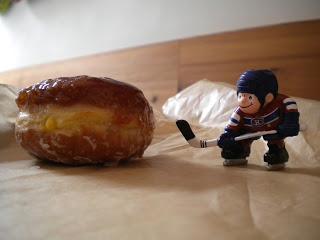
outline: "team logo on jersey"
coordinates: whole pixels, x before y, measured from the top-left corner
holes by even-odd
[[[264,118],[255,118],[251,120],[251,125],[255,127],[260,127],[264,125]]]

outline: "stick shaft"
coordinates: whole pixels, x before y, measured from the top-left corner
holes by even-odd
[[[261,131],[253,133],[244,134],[240,136],[236,137],[235,136],[235,141],[239,141],[251,138],[258,137],[269,134],[275,134],[278,132],[275,130],[271,130],[269,131]]]
[[[201,148],[205,148],[215,146],[219,145],[218,144],[218,139],[205,140],[201,140],[196,137],[191,128],[188,122],[184,120],[178,120],[176,123],[180,131],[187,141],[192,147]],[[275,130],[270,130],[268,131],[261,131],[253,133],[249,133],[241,135],[242,136],[235,137],[235,141],[239,141],[243,140],[262,136],[270,134],[275,134],[278,132]],[[301,125],[300,130],[301,131],[305,130],[306,126],[302,126]]]
[[[218,139],[204,140],[200,140],[196,137],[195,137],[187,141],[192,146],[198,148],[204,148],[216,146],[218,145]],[[269,131],[263,131],[252,133],[245,134],[237,137],[236,136],[235,141],[239,141],[252,138],[261,136],[269,134],[274,134],[278,132],[275,130],[271,130]]]

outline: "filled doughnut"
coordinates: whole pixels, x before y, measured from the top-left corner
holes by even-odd
[[[49,160],[73,165],[102,163],[140,158],[152,140],[154,127],[154,118],[152,109],[141,90],[131,85],[108,78],[99,78],[87,76],[78,76],[74,77],[64,77],[46,80],[24,89],[20,91],[16,100],[19,110],[19,114],[16,121],[15,132],[17,142],[30,153],[40,159]]]

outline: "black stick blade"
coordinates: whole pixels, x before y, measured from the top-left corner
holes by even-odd
[[[187,141],[191,139],[195,138],[195,136],[189,124],[186,120],[177,120],[176,123],[177,126],[180,131],[184,137]]]

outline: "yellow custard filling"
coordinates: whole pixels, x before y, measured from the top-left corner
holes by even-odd
[[[40,110],[36,113],[31,114],[26,112],[20,112],[17,121],[17,126],[21,128],[32,128],[39,129],[50,132],[55,131],[63,131],[69,133],[81,132],[84,128],[99,131],[104,130],[108,130],[112,126],[117,125],[116,119],[118,119],[115,112],[108,110],[90,106],[74,106],[64,107],[46,106],[45,108]],[[132,118],[126,124],[121,123],[121,129],[133,129],[138,127],[138,122],[136,118]]]

